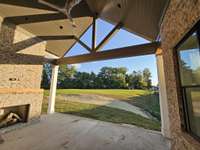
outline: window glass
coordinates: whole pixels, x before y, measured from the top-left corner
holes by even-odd
[[[179,61],[181,80],[182,86],[193,85],[200,85],[200,54],[199,45],[196,33],[191,36],[178,48],[179,54]]]
[[[179,69],[181,81],[181,85],[183,92],[183,97],[184,97],[183,101],[185,105],[185,111],[186,126],[189,132],[196,136],[200,137],[200,54],[199,41],[197,33],[195,32],[184,41],[178,49],[178,53]]]
[[[188,97],[186,97],[188,109],[188,113],[190,125],[190,128],[193,134],[195,134],[200,137],[200,87],[198,88],[187,88],[186,91],[186,96]]]

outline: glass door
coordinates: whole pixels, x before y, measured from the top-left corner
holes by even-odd
[[[185,115],[185,119],[187,130],[193,135],[200,137],[200,53],[199,38],[199,34],[198,29],[195,31],[185,40],[180,45],[177,50],[178,50],[179,71],[180,75],[182,92],[184,97],[183,102]]]

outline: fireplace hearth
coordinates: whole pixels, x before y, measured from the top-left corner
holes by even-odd
[[[4,128],[9,126],[14,125],[18,123],[24,123],[28,121],[28,117],[29,107],[31,106],[27,105],[21,105],[19,106],[14,106],[2,108],[0,108],[0,128]]]

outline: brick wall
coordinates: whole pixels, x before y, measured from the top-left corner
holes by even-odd
[[[163,21],[161,26],[161,30],[160,32],[162,44],[163,54],[164,67],[165,71],[167,94],[169,114],[170,124],[170,132],[172,140],[172,149],[179,150],[195,150],[200,149],[200,144],[194,139],[186,133],[181,129],[181,120],[180,118],[181,114],[179,110],[180,100],[179,95],[179,91],[177,73],[177,69],[174,48],[177,44],[183,37],[192,27],[200,18],[200,0],[171,0]]]
[[[43,93],[40,87],[42,72],[42,68],[43,56],[45,55],[45,51],[46,43],[38,39],[33,35],[19,27],[7,22],[1,18],[0,21],[0,81],[0,108],[3,107],[30,104],[29,119],[38,118],[40,115],[43,96]]]

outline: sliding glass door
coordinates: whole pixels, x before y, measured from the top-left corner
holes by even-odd
[[[179,70],[181,82],[181,86],[183,95],[184,113],[187,130],[189,132],[193,135],[197,137],[200,137],[200,37],[200,27],[197,27],[194,32],[189,35],[185,40],[181,42],[177,49],[178,55],[179,66]]]

